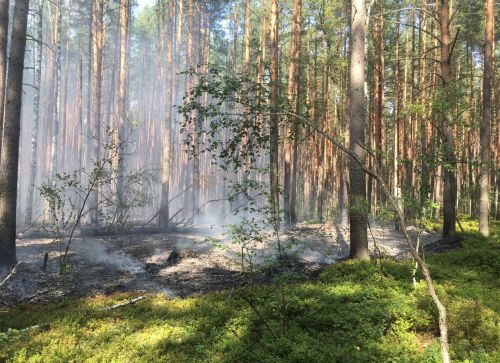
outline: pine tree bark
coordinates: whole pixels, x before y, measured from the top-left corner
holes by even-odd
[[[350,121],[349,125],[350,133],[350,149],[363,163],[365,160],[365,152],[364,148],[365,138],[364,116],[365,116],[364,100],[365,66],[365,57],[364,52],[365,48],[366,14],[365,0],[351,0],[351,33],[350,37],[351,41],[350,58]],[[349,164],[350,174],[350,190],[349,194],[350,210],[350,258],[366,260],[370,259],[368,247],[367,232],[367,220],[366,179],[364,171],[360,165],[351,159]]]
[[[118,110],[118,121],[116,127],[115,143],[116,143],[118,147],[117,164],[117,212],[121,210],[123,202],[124,169],[125,159],[125,153],[123,141],[127,119],[126,94],[126,89],[127,81],[126,77],[127,59],[128,21],[128,4],[129,0],[120,0],[120,23],[119,46],[119,63],[118,86],[117,104]]]
[[[490,177],[489,172],[491,156],[490,155],[490,131],[491,109],[492,87],[493,65],[493,48],[494,26],[494,0],[486,0],[485,5],[485,39],[483,81],[483,97],[482,120],[480,128],[480,147],[481,165],[480,188],[480,215],[479,219],[480,229],[480,233],[485,236],[489,236],[489,201]]]
[[[298,144],[299,124],[296,117],[291,117],[287,126],[287,137],[285,141],[285,154],[283,195],[284,203],[284,221],[286,225],[293,226],[297,221],[296,209],[297,177]],[[292,23],[290,51],[289,51],[290,61],[288,72],[288,96],[289,106],[295,114],[300,115],[300,104],[299,100],[300,88],[300,64],[302,20],[302,0],[294,0],[294,6],[292,16]]]
[[[166,32],[167,42],[166,53],[167,57],[166,70],[166,93],[165,114],[165,118],[162,124],[162,150],[163,154],[162,159],[162,179],[161,200],[159,218],[159,225],[164,228],[168,227],[170,215],[169,210],[170,172],[171,174],[171,143],[172,113],[173,91],[173,79],[172,75],[173,61],[173,20],[174,6],[173,1],[170,1],[167,16],[167,28]]]
[[[243,59],[246,77],[249,78],[250,76],[250,59],[251,49],[250,45],[251,37],[251,13],[250,0],[245,0],[245,35],[244,42],[245,44],[244,59]]]
[[[399,27],[396,27],[395,62],[393,73],[393,167],[392,184],[393,194],[396,201],[400,206],[400,196],[399,173],[399,161],[400,155],[399,151],[400,129],[401,128],[399,115],[400,107],[400,72],[399,49],[400,36]],[[395,215],[394,221],[396,231],[400,228],[398,220]],[[400,16],[398,12],[398,21]]]
[[[443,239],[451,239],[455,238],[456,232],[456,208],[457,196],[455,150],[455,145],[453,128],[451,124],[450,114],[451,110],[444,110],[441,122],[441,131],[443,143],[443,177],[444,181],[443,200],[443,207],[444,219],[442,235]],[[441,0],[440,18],[441,22],[441,56],[440,60],[442,84],[446,95],[449,97],[448,91],[450,87],[451,77],[450,29],[449,0]]]
[[[427,70],[426,65],[427,43],[427,9],[428,5],[427,0],[423,0],[422,5],[423,10],[421,17],[421,40],[420,53],[422,57],[420,60],[420,86],[419,99],[422,105],[421,124],[420,130],[421,136],[421,140],[420,144],[421,150],[421,171],[420,194],[420,204],[424,209],[429,198],[430,186],[430,173],[428,163],[429,145],[430,125],[431,125],[427,118]]]
[[[271,112],[270,119],[270,201],[274,222],[278,225],[279,217],[279,164],[278,160],[279,146],[279,96],[278,73],[279,69],[278,56],[278,4],[277,0],[271,0],[270,35],[270,110]]]
[[[99,162],[100,158],[101,130],[101,109],[102,87],[102,73],[103,59],[104,37],[104,0],[92,0],[92,66],[91,99],[91,121],[89,124],[93,138],[93,148],[92,159],[93,163]],[[98,223],[98,215],[99,199],[98,186],[96,186],[89,197],[90,221],[93,225]]]
[[[53,120],[52,139],[49,173],[49,177],[52,178],[59,168],[58,161],[60,140],[59,139],[60,135],[61,95],[60,87],[61,79],[61,36],[62,14],[62,1],[59,0],[53,4],[55,11],[53,24],[52,45],[55,50],[54,69],[55,73],[54,84],[53,82],[54,90]]]
[[[375,30],[374,35],[375,57],[374,82],[374,109],[375,143],[377,162],[383,174],[385,173],[386,168],[385,164],[386,144],[386,123],[384,111],[385,72],[384,43],[384,32],[383,9],[383,0],[378,0],[378,15],[374,22]],[[376,199],[385,199],[381,189],[380,183],[377,182]]]
[[[14,10],[7,81],[5,109],[5,118],[3,134],[3,142],[0,159],[0,266],[16,263],[16,221],[17,199],[18,167],[22,97],[24,62],[26,39],[27,20],[29,7],[29,0],[16,0]]]

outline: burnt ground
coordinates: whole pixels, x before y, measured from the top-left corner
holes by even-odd
[[[78,237],[72,244],[64,274],[59,274],[60,244],[48,238],[23,237],[17,240],[19,265],[15,273],[0,289],[0,306],[10,306],[22,303],[42,303],[60,300],[70,296],[91,296],[126,291],[163,293],[168,297],[182,297],[241,286],[249,281],[248,275],[240,274],[241,259],[238,246],[226,244],[224,248],[217,247],[206,238],[215,235],[214,231],[198,229],[187,232],[176,232],[100,237]],[[311,225],[301,224],[280,237],[287,259],[287,266],[304,278],[312,277],[325,266],[346,257],[348,253],[348,231],[346,227],[315,224]],[[407,246],[401,234],[388,227],[377,226],[372,228],[378,247],[377,251],[369,232],[370,247],[374,255],[382,254],[396,258],[408,258]],[[252,282],[266,282],[272,280],[273,270],[270,262],[276,255],[275,248],[254,244],[253,264],[268,267],[252,275]],[[418,234],[424,246],[438,239],[438,234],[422,232]],[[45,253],[49,256],[46,271],[41,270]],[[8,269],[0,270],[0,282],[8,275]],[[417,230],[413,229],[412,234],[417,236]]]

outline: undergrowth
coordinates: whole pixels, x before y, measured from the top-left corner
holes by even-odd
[[[349,261],[330,266],[313,282],[254,287],[184,299],[167,300],[162,295],[150,296],[136,304],[113,310],[100,310],[105,306],[133,297],[133,294],[118,294],[108,297],[73,299],[50,305],[25,305],[0,312],[0,361],[17,362],[57,362],[78,361],[101,362],[439,362],[438,326],[434,309],[422,279],[415,289],[412,282],[412,262],[385,259],[368,263]],[[463,248],[445,253],[425,255],[439,292],[448,310],[451,357],[453,361],[472,362],[500,362],[500,223],[494,224],[492,236],[487,240],[478,234],[476,223],[464,223]],[[19,330],[36,324],[40,327],[26,331]]]

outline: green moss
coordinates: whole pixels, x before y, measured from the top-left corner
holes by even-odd
[[[435,310],[427,294],[425,283],[420,280],[415,289],[412,280],[413,263],[409,261],[399,262],[385,259],[380,261],[366,262],[348,261],[330,266],[321,275],[317,281],[276,286],[258,286],[231,293],[225,292],[186,299],[166,300],[160,295],[152,295],[137,304],[114,310],[102,311],[103,307],[134,296],[130,294],[70,300],[44,306],[25,305],[0,313],[0,361],[17,362],[58,362],[77,361],[100,362],[380,362],[439,362],[438,329]],[[476,223],[465,221],[464,248],[441,254],[429,254],[425,256],[435,280],[438,293],[446,305],[448,312],[451,353],[454,361],[473,362],[500,362],[500,255],[499,224],[493,224],[491,237],[487,239],[478,235]],[[22,332],[18,330],[39,323],[40,328]],[[252,301],[257,311],[242,298],[241,294]]]

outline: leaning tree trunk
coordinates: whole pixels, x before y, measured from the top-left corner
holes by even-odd
[[[485,236],[489,236],[489,188],[490,176],[489,170],[490,164],[490,141],[491,100],[492,88],[493,58],[494,15],[494,0],[486,0],[485,13],[485,39],[484,62],[483,93],[483,104],[482,121],[480,129],[480,143],[481,165],[480,188],[480,216],[479,221],[481,234]]]
[[[16,259],[16,248],[15,244],[16,234],[16,217],[19,148],[23,77],[27,22],[29,0],[16,0],[15,5],[12,31],[11,36],[11,44],[6,92],[5,115],[5,120],[3,134],[3,145],[0,158],[0,265],[15,263]]]
[[[365,154],[364,150],[365,136],[364,117],[365,113],[364,104],[365,58],[364,52],[365,44],[366,11],[365,6],[365,0],[352,0],[351,5],[351,44],[350,67],[350,120],[349,124],[350,134],[350,149],[363,163],[365,159]],[[366,179],[365,174],[361,166],[357,163],[351,160],[349,164],[350,174],[350,190],[349,194],[350,210],[350,258],[367,260],[370,258],[368,247],[367,232]]]

